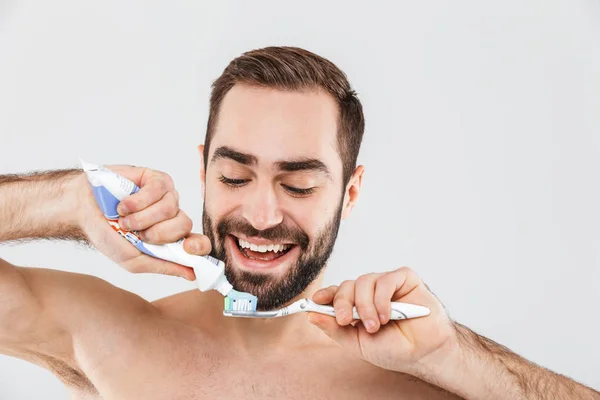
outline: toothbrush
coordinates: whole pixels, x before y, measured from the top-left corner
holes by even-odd
[[[335,312],[332,306],[318,304],[309,299],[301,299],[287,306],[277,310],[265,311],[241,311],[233,302],[229,304],[225,301],[225,306],[224,315],[232,317],[261,318],[274,318],[283,317],[302,312],[315,312],[335,317]],[[390,320],[398,320],[414,318],[430,315],[429,308],[422,306],[399,302],[391,302],[391,309]],[[361,319],[355,307],[353,307],[353,319],[357,321]]]

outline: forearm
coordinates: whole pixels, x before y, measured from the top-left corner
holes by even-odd
[[[79,210],[82,182],[85,177],[80,170],[57,170],[59,171],[39,172],[23,175],[0,175],[0,242],[24,239],[50,238],[85,241],[85,236],[79,225]]]
[[[467,399],[531,399],[542,400],[575,398],[585,400],[600,400],[600,393],[576,382],[562,375],[557,374],[528,361],[501,345],[472,331],[463,325],[456,323],[457,341],[441,351],[446,354],[427,361],[420,369],[421,378]]]

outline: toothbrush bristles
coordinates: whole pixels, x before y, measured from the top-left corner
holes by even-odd
[[[239,299],[233,299],[232,302],[231,306],[232,310],[237,311],[253,311],[252,301],[251,300]]]
[[[258,300],[257,297],[249,293],[232,290],[226,297],[224,303],[224,311],[244,311],[253,312],[257,310],[257,304]]]

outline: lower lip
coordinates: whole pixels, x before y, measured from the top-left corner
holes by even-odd
[[[285,254],[275,259],[266,261],[264,260],[256,260],[246,257],[241,251],[238,246],[237,239],[231,235],[227,235],[227,241],[233,255],[233,259],[236,266],[240,266],[244,269],[256,271],[260,270],[266,272],[266,271],[273,272],[290,260],[297,256],[297,252],[299,252],[299,246],[296,245]]]

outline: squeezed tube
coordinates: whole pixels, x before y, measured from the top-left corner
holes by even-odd
[[[225,296],[229,294],[233,295],[237,293],[226,279],[224,262],[208,255],[204,256],[192,255],[186,252],[183,247],[184,238],[174,243],[159,245],[142,242],[137,231],[127,231],[121,228],[118,222],[119,217],[117,206],[124,198],[137,192],[139,188],[135,183],[120,175],[103,167],[81,161],[81,165],[87,176],[95,199],[106,219],[112,228],[142,252],[150,256],[162,259],[193,268],[196,276],[196,285],[200,291],[216,290]]]

